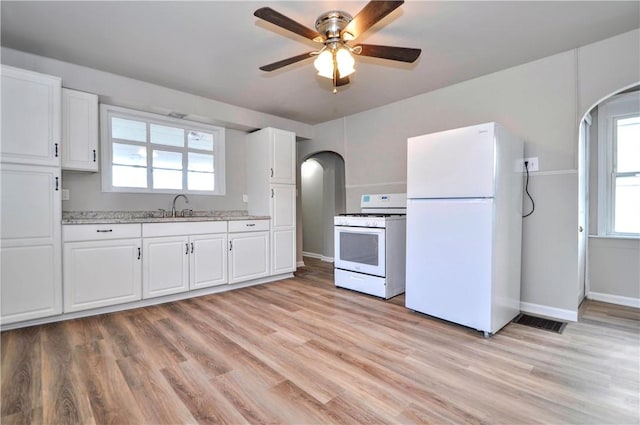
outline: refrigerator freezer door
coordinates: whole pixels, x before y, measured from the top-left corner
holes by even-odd
[[[407,182],[407,198],[481,198],[494,196],[495,134],[495,122],[415,137],[408,139]]]
[[[489,333],[491,329],[492,223],[494,201],[489,199],[419,200],[410,199],[408,203],[407,224],[406,306],[410,309]]]

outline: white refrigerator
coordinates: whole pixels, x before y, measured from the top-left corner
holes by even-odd
[[[409,309],[479,330],[489,337],[511,321],[520,311],[521,234],[522,214],[522,172],[523,142],[497,123],[486,123],[478,125],[410,138],[408,142],[407,196],[406,305]]]

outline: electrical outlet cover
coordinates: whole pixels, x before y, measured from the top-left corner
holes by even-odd
[[[527,165],[529,172],[539,171],[539,162],[538,157],[530,157],[528,158],[524,158],[523,162],[527,162]]]

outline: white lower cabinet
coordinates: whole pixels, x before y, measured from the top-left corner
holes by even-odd
[[[143,299],[189,291],[189,244],[187,236],[174,236],[170,237],[144,238],[143,243],[144,258],[143,263]]]
[[[69,242],[64,244],[64,312],[72,312],[141,300],[141,282],[140,239],[77,242]]]
[[[192,249],[190,257],[190,289],[197,289],[219,285],[227,283],[227,234],[217,234],[215,235],[199,235],[190,237],[190,242]]]
[[[110,225],[63,225],[63,256],[64,312],[67,313],[141,300],[141,262],[142,252],[140,224],[112,224]]]
[[[269,264],[269,220],[243,220],[229,223],[229,283],[235,283],[268,276],[270,275]]]
[[[227,284],[227,222],[218,222],[182,223],[157,223],[143,224],[143,298],[151,298],[219,285]]]

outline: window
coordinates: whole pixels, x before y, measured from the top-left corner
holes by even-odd
[[[598,216],[599,235],[626,236],[640,236],[640,90],[616,96],[600,106],[598,114],[598,163],[599,185],[598,197],[599,201]]]
[[[195,193],[225,195],[224,157],[225,153],[225,132],[224,128],[107,105],[101,105],[102,160],[102,187],[104,192],[167,193]]]

